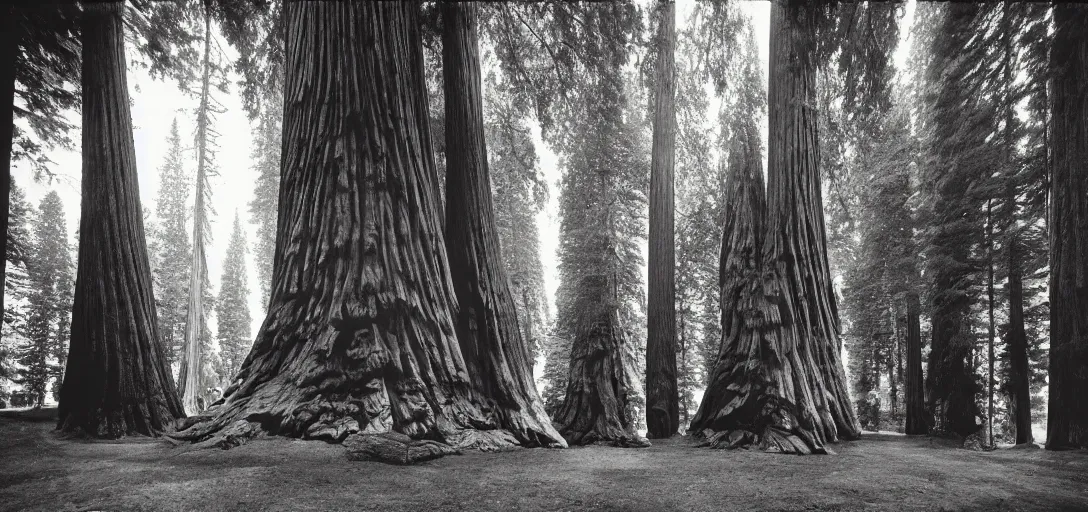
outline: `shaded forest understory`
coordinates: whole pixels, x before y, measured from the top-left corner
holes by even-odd
[[[53,420],[33,421],[0,417],[0,508],[7,510],[343,510],[723,510],[975,510],[1088,510],[1088,458],[1082,453],[1019,448],[985,453],[963,450],[925,437],[867,434],[860,440],[836,444],[836,457],[799,457],[742,450],[724,451],[691,448],[687,438],[658,440],[648,449],[630,450],[594,446],[568,449],[520,449],[510,453],[488,454],[475,451],[414,466],[347,461],[341,445],[267,437],[228,451],[174,449],[166,442],[140,438],[111,441],[64,440],[56,434]]]

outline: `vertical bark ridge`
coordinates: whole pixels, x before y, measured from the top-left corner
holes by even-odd
[[[1050,323],[1051,333],[1047,449],[1088,448],[1088,357],[1088,171],[1084,168],[1088,159],[1088,87],[1088,33],[1084,29],[1088,21],[1088,10],[1079,5],[1064,4],[1053,7],[1054,31],[1051,55],[1052,87],[1052,159],[1050,243]]]
[[[455,298],[439,220],[435,165],[431,151],[416,4],[368,2],[288,2],[285,12],[287,50],[279,222],[269,312],[251,351],[221,402],[177,437],[224,447],[241,443],[260,432],[341,442],[352,434],[397,433],[467,447],[499,448],[516,442],[480,409],[486,405],[472,384],[454,334]]]
[[[495,224],[484,130],[475,4],[442,3],[443,31],[443,68],[447,128],[445,132],[447,153],[446,196],[446,248],[460,310],[457,314],[458,339],[471,380],[490,402],[485,410],[495,415],[497,423],[509,431],[525,446],[567,446],[563,439],[551,424],[536,389],[532,373],[533,361],[520,329],[506,273],[503,269]]]
[[[675,43],[675,3],[671,0],[661,0],[659,4],[659,22],[657,40],[656,80],[649,206],[648,286],[646,382],[646,420],[649,438],[666,438],[676,433],[679,427],[679,404],[676,356],[674,211],[674,177],[676,128],[674,51]]]
[[[837,310],[829,274],[818,167],[817,122],[815,107],[815,21],[810,8],[797,2],[773,2],[771,14],[768,174],[766,225],[760,245],[760,265],[747,272],[748,278],[724,282],[722,296],[733,295],[744,299],[736,307],[740,319],[723,326],[723,344],[712,382],[690,430],[707,435],[712,446],[733,447],[755,443],[766,449],[800,454],[826,452],[825,444],[858,437],[861,429],[849,400],[839,350]],[[723,239],[723,266],[735,249],[752,250],[744,245],[725,251],[724,242],[731,239],[729,231]]]
[[[155,435],[170,430],[175,419],[184,415],[158,340],[158,329],[140,200],[129,104],[121,13],[122,2],[85,4],[82,19],[83,161],[81,232],[69,354],[64,379],[59,394],[59,429],[102,437],[119,437],[132,434]]]

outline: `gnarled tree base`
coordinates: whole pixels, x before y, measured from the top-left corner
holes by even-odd
[[[556,422],[559,432],[570,445],[606,444],[617,447],[649,447],[651,442],[634,432],[634,413],[630,406],[628,394],[631,370],[625,361],[625,341],[614,311],[607,319],[599,322],[573,343],[567,388],[565,398],[556,414]]]

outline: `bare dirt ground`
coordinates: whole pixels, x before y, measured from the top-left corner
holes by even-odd
[[[516,510],[708,510],[1088,510],[1088,453],[1017,449],[985,453],[962,450],[928,438],[878,434],[834,446],[837,455],[799,457],[748,451],[723,451],[692,447],[686,438],[658,441],[647,450],[594,447],[559,450],[529,449],[503,453],[467,453],[409,467],[347,460],[340,445],[267,437],[228,451],[175,449],[162,440],[91,441],[62,439],[54,431],[48,412],[39,419],[0,417],[0,510]]]

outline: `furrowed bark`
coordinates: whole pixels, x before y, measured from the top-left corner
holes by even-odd
[[[674,198],[675,139],[676,135],[674,50],[675,46],[675,3],[671,0],[660,0],[658,7],[660,16],[657,41],[656,84],[649,204],[649,225],[646,381],[646,419],[649,438],[667,438],[677,433],[679,426],[679,402],[676,358]]]
[[[201,351],[201,338],[205,320],[203,298],[207,270],[204,249],[206,214],[205,200],[207,135],[209,117],[211,20],[210,13],[205,5],[204,19],[205,27],[202,85],[199,105],[196,142],[198,166],[196,175],[192,251],[185,332],[185,347],[181,360],[179,379],[179,390],[185,410],[190,415],[200,412],[197,398],[203,393],[202,380],[203,355]]]
[[[634,431],[634,417],[629,406],[628,369],[623,357],[626,341],[616,310],[601,315],[593,325],[573,341],[570,366],[565,398],[554,416],[559,431],[570,445],[607,444],[619,447],[649,447],[649,442]]]
[[[827,452],[825,444],[860,436],[860,426],[849,401],[838,345],[838,318],[828,265],[819,178],[815,104],[815,22],[809,7],[798,2],[774,3],[771,10],[769,155],[766,230],[757,229],[758,221],[726,226],[722,260],[723,298],[723,317],[723,341],[714,375],[690,429],[707,437],[710,446],[735,447],[754,444],[768,450],[802,454]],[[730,261],[751,258],[758,246],[759,263]],[[750,163],[747,172],[750,189],[755,174]],[[732,192],[742,196],[753,192]]]
[[[453,313],[456,303],[440,227],[435,166],[430,146],[417,4],[404,2],[290,2],[285,6],[286,76],[278,228],[269,313],[234,382],[206,416],[179,434],[179,438],[227,448],[262,433],[340,442],[351,436],[399,432],[414,440],[429,440],[462,447],[497,449],[511,446],[517,441],[481,409],[487,405],[472,383],[455,337]]]
[[[921,355],[920,309],[919,298],[916,293],[910,292],[907,297],[907,336],[906,417],[905,433],[909,435],[919,435],[928,433],[929,429],[926,407]]]
[[[1088,9],[1080,5],[1060,4],[1053,7],[1054,31],[1051,53],[1052,91],[1052,159],[1050,243],[1050,327],[1051,331],[1047,449],[1088,448],[1088,367],[1088,171],[1084,168],[1088,159],[1088,69],[1088,33],[1083,28],[1088,25]]]
[[[83,168],[80,240],[68,362],[59,395],[59,430],[112,438],[135,434],[155,435],[169,430],[175,419],[184,416],[158,337],[158,330],[140,201],[127,83],[122,20],[122,2],[84,4],[81,39],[83,51],[82,76],[83,101],[82,126]]]
[[[523,446],[550,446],[565,447],[566,443],[552,425],[537,392],[532,372],[533,361],[520,329],[507,275],[503,268],[495,224],[484,131],[475,4],[450,2],[441,4],[443,23],[443,66],[446,126],[446,246],[453,283],[460,309],[456,316],[456,330],[461,350],[472,382],[490,402],[483,411],[494,415],[498,424],[512,433]]]

